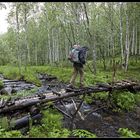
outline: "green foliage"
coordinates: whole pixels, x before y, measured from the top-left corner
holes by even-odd
[[[131,109],[132,111],[135,106],[135,102],[136,104],[135,99],[134,94],[133,94],[129,92],[121,92],[123,93],[119,93],[113,94],[113,99],[114,103],[118,105],[121,109],[130,111]]]
[[[77,137],[80,138],[94,138],[98,137],[94,134],[86,130],[80,129],[76,129],[72,131],[72,135]]]
[[[12,63],[15,59],[16,61],[15,57],[16,58],[14,55],[14,53],[10,47],[11,47],[10,41],[13,40],[14,42],[13,38],[14,40],[14,35],[13,35],[11,40],[8,39],[8,34],[2,34],[4,35],[0,35],[0,48],[1,52],[0,57],[0,65],[5,65],[11,62]],[[15,44],[12,44],[13,48]]]
[[[38,86],[41,86],[41,83],[37,77],[37,75],[35,71],[32,71],[32,69],[28,69],[24,74],[24,80],[26,80],[28,82],[34,83]]]
[[[4,101],[9,99],[11,96],[7,95],[1,95],[0,98],[0,100],[4,100]]]
[[[92,95],[96,101],[97,100],[99,99],[100,100],[107,100],[108,96],[108,92],[100,92]]]
[[[3,73],[4,77],[9,79],[13,79],[17,80],[21,78],[20,77],[19,72],[17,67],[7,66],[1,66],[0,69],[0,73]]]
[[[47,132],[43,131],[41,126],[32,126],[32,127],[28,133],[28,137],[35,138],[46,138],[47,136]]]
[[[0,88],[1,90],[4,86],[4,84],[2,80],[0,80]]]
[[[136,93],[138,94],[135,94],[134,99],[135,97],[136,104],[140,105],[140,92]]]
[[[69,130],[64,128],[62,129],[55,129],[54,127],[53,131],[49,132],[48,135],[49,138],[66,138],[70,135],[70,131]]]
[[[95,101],[93,100],[102,100],[106,101],[108,97],[108,93],[106,92],[98,92],[100,93],[95,93],[97,94],[93,93],[89,95],[86,95],[84,100],[86,100],[84,101],[88,104],[92,104],[91,103]],[[81,97],[82,99],[82,96]]]
[[[136,134],[137,133],[130,130],[127,128],[119,128],[118,132],[120,133],[122,137],[127,138],[140,138],[140,135]]]
[[[0,138],[24,138],[24,137],[21,133],[21,132],[17,130],[7,131],[4,129],[0,127]]]
[[[29,136],[32,137],[42,137],[46,138],[44,137],[49,138],[64,138],[62,137],[66,138],[70,135],[70,131],[62,127],[62,115],[57,112],[56,110],[52,109],[47,109],[47,110],[43,112],[43,117],[42,121],[41,126],[37,126],[35,127],[33,126],[29,132]]]
[[[0,124],[1,128],[6,129],[4,130],[8,130],[9,126],[8,122],[8,118],[7,117],[3,117],[1,118],[0,119]]]
[[[57,78],[61,81],[68,82],[70,77],[72,73],[72,72],[71,68],[58,67],[54,66],[34,66],[30,68],[34,71],[36,71],[36,73],[44,73],[57,76]]]
[[[44,118],[43,116],[42,122],[43,120],[43,127],[47,130],[55,128],[59,128],[60,130],[61,126],[62,115],[55,112],[56,111],[51,110],[47,110],[43,112]],[[61,121],[58,121],[59,120]],[[48,125],[45,125],[46,124]]]
[[[27,70],[28,71],[25,71],[23,66],[21,69],[22,73],[22,75],[19,74],[19,72],[18,67],[8,66],[1,66],[0,69],[0,73],[2,73],[5,77],[9,79],[13,79],[17,80],[21,78],[21,76],[28,82],[31,82],[37,85],[38,86],[42,85],[41,84],[41,83],[38,78],[37,75],[39,73],[44,73],[57,76],[57,78],[61,81],[68,82],[72,72],[71,69],[67,68],[54,67],[52,66],[53,67],[47,66],[35,66],[29,67],[28,65]]]
[[[84,100],[87,104],[91,104],[93,101],[93,100],[92,96],[86,95]]]
[[[48,66],[33,66],[27,67],[27,71],[25,71],[24,67],[21,68],[22,74],[21,76],[19,73],[18,67],[8,66],[1,66],[0,69],[0,73],[3,73],[6,78],[11,79],[17,79],[17,80],[21,78],[22,75],[25,81],[26,80],[28,82],[32,82],[38,86],[42,85],[41,84],[37,76],[38,73],[44,73],[57,76],[57,78],[61,81],[65,82],[69,82],[70,79],[72,74],[72,67],[66,67]],[[113,81],[112,80],[112,72],[110,71],[103,71],[99,69],[97,72],[96,76],[91,73],[88,68],[89,67],[85,66],[85,76],[84,82],[85,86],[91,86],[99,82],[104,83]],[[128,71],[127,73],[123,73],[123,71],[118,71],[116,74],[117,79],[115,80],[120,80],[124,78],[133,77],[135,77],[135,75],[139,75],[137,71]],[[76,80],[76,86],[78,82],[79,84],[79,76]],[[9,70],[10,68],[10,72]]]
[[[0,73],[1,73],[3,74],[5,78],[17,80],[21,79],[21,77],[24,77],[22,78],[28,82],[31,82],[37,85],[38,86],[42,85],[41,84],[41,83],[37,77],[36,71],[33,71],[30,67],[26,69],[28,70],[26,71],[25,72],[24,67],[21,68],[22,74],[20,75],[18,67],[10,66],[1,66],[0,69]]]

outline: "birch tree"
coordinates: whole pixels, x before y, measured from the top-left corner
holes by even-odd
[[[16,5],[16,45],[18,49],[17,55],[18,59],[18,65],[20,76],[21,74],[21,63],[20,54],[21,56],[20,52],[19,39],[19,13],[18,15],[19,11],[20,5],[19,3],[16,3],[15,7]]]
[[[118,6],[120,6],[119,10],[120,20],[120,40],[121,54],[121,65],[123,69],[123,65],[122,65],[124,60],[124,56],[123,43],[123,34],[122,21],[122,16],[123,10],[122,12],[123,4],[124,3],[120,3],[120,5]]]
[[[128,10],[127,12],[128,8],[126,4],[126,8],[127,8],[125,12],[126,20],[126,34],[125,47],[125,59],[124,57],[125,61],[125,72],[126,72],[128,68],[129,54],[129,23]]]

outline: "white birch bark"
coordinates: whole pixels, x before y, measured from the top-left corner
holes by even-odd
[[[126,37],[125,50],[125,73],[128,69],[128,65],[129,57],[129,21],[127,11],[126,14]]]
[[[133,26],[132,37],[132,41],[131,52],[132,56],[134,53],[135,41],[135,28],[133,23]]]
[[[18,4],[17,2],[16,5],[16,45],[18,49],[17,55],[18,59],[18,65],[20,76],[21,74],[21,64],[20,53],[19,40],[19,20],[18,15],[19,17],[18,12],[18,7],[19,9]]]
[[[121,65],[123,63],[124,57],[123,45],[123,41],[122,37],[123,37],[122,24],[122,2],[120,5],[120,40],[121,54]]]
[[[135,38],[136,38],[135,41],[135,55],[137,55],[137,25],[136,25]]]

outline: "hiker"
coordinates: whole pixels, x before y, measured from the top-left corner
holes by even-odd
[[[79,45],[74,45],[71,49],[68,59],[73,63],[73,71],[72,76],[70,80],[70,85],[69,83],[68,87],[73,87],[77,76],[79,72],[80,76],[80,87],[83,87],[84,86],[83,82],[84,78],[84,69],[83,71],[84,66],[82,66],[86,63],[85,61],[86,57],[86,53],[88,49],[87,47],[82,47]]]

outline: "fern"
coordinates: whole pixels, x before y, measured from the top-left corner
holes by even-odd
[[[0,138],[23,138],[24,137],[21,133],[21,132],[17,130],[7,131],[1,127],[0,128]]]
[[[134,94],[133,94],[129,92],[125,92],[121,93],[113,94],[113,99],[114,103],[116,103],[121,109],[130,111],[133,110],[134,106],[135,108],[135,104],[136,102],[135,101]]]
[[[127,128],[119,128],[118,132],[120,133],[122,137],[129,138],[140,138],[140,135],[136,134],[137,133],[130,130]]]
[[[76,129],[72,131],[72,135],[80,138],[95,138],[98,137],[94,134],[86,130],[80,129]]]
[[[43,117],[41,126],[32,127],[30,131],[29,132],[29,136],[32,137],[36,137],[40,138],[38,137],[51,138],[64,138],[62,137],[66,138],[70,135],[70,131],[67,129],[62,127],[62,120],[63,116],[56,111],[55,109],[49,109],[43,112]]]

